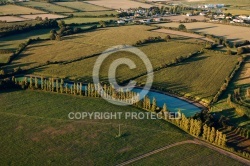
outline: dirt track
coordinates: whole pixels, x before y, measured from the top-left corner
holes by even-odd
[[[152,155],[158,153],[162,151],[170,148],[173,147],[184,144],[192,143],[193,144],[198,144],[214,150],[222,154],[238,161],[244,164],[249,165],[250,165],[250,161],[237,155],[233,153],[219,148],[206,142],[196,139],[192,140],[188,140],[179,142],[169,145],[163,147],[150,152],[144,154],[135,158],[128,160],[122,163],[117,165],[118,166],[124,166],[130,164],[134,162]]]

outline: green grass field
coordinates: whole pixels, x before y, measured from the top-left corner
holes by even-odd
[[[242,108],[245,110],[250,108],[250,102],[248,97],[246,97],[246,89],[250,87],[249,80],[250,74],[249,69],[250,67],[249,62],[249,58],[246,58],[246,62],[244,63],[243,64],[242,68],[237,72],[228,89],[226,93],[222,96],[220,101],[213,106],[212,112],[213,112],[219,116],[222,115],[226,117],[230,117],[229,122],[238,126],[244,127],[249,129],[250,127],[250,120],[247,116],[243,116],[236,111],[235,108],[230,107],[227,101],[228,94],[234,94],[234,90],[238,88],[240,88],[241,101],[237,104],[239,104],[246,107]]]
[[[109,10],[109,9],[102,7],[98,6],[83,2],[58,2],[54,3],[56,4],[67,7],[81,11],[96,11]]]
[[[97,11],[93,12],[83,12],[69,13],[64,13],[69,15],[72,14],[75,16],[98,16],[107,15],[111,15],[111,14],[115,15],[118,13],[115,11]]]
[[[159,43],[156,43],[140,47],[138,48],[145,53],[151,62],[154,69],[172,61],[177,57],[181,55],[186,56],[191,52],[195,52],[200,50],[201,46],[190,44],[179,43],[173,42],[163,42]],[[78,79],[92,81],[92,75],[93,67],[98,57],[91,58],[64,65],[51,65],[39,68],[34,70],[33,74],[48,76],[58,76],[63,78]],[[127,52],[119,52],[114,54],[111,54],[109,58],[105,59],[101,67],[100,76],[102,81],[108,81],[108,74],[109,68],[112,62],[120,58],[128,58],[132,60],[136,64],[136,68],[131,70],[125,65],[119,66],[116,71],[116,78],[118,82],[123,82],[123,81],[136,76],[139,74],[145,73],[146,69],[141,59],[135,55]],[[157,46],[158,50],[154,50]],[[17,61],[13,63],[18,63]]]
[[[15,14],[13,15],[18,14],[31,14],[42,13],[46,13],[44,12],[39,10],[33,9],[28,8],[14,5],[4,5],[0,6],[0,15]]]
[[[89,23],[93,22],[106,21],[113,20],[117,20],[117,18],[113,17],[109,17],[99,18],[95,17],[91,18],[92,17],[88,18],[74,17],[72,18],[67,18],[62,20],[64,20],[66,24],[79,23]]]
[[[60,6],[50,3],[43,2],[33,1],[28,1],[30,2],[20,3],[20,5],[31,7],[36,7],[47,11],[54,12],[54,13],[57,12],[74,12],[74,10],[64,7]]]
[[[129,165],[163,165],[167,164],[170,165],[186,166],[195,165],[200,165],[213,166],[219,163],[221,165],[241,166],[245,165],[241,163],[225,156],[213,150],[194,144],[183,144],[185,145],[180,145],[163,151],[163,152],[158,153],[136,162]],[[194,153],[197,152],[199,153]]]
[[[81,120],[68,120],[68,113],[73,112],[90,112],[94,111],[99,112],[140,112],[141,110],[131,107],[125,107],[113,105],[101,99],[80,97],[74,96],[43,92],[27,91],[2,92],[0,95],[1,104],[0,113],[0,131],[2,135],[0,138],[0,143],[1,149],[0,153],[1,157],[1,163],[5,165],[10,164],[26,165],[31,163],[35,165],[43,164],[64,165],[80,164],[101,165],[114,165],[155,149],[180,141],[186,140],[191,138],[189,135],[181,131],[176,127],[166,122],[159,120],[130,120],[122,118],[119,120],[91,120],[87,119]],[[119,123],[121,126],[121,131],[122,137],[116,138]]]
[[[192,58],[186,62],[178,64],[178,65],[158,71],[154,73],[154,80],[153,87],[163,88],[177,92],[181,93],[182,95],[196,97],[197,99],[201,99],[210,100],[220,88],[224,82],[225,78],[230,74],[237,62],[237,56],[233,56],[225,55],[221,53],[207,52],[203,54]],[[145,77],[142,77],[137,80],[140,82],[144,82]]]
[[[29,32],[25,33],[18,34],[13,36],[2,37],[0,41],[0,45],[3,49],[7,49],[16,50],[20,44],[29,39],[30,38],[35,38],[39,37],[43,39],[49,38],[49,33],[51,29],[41,29],[39,30],[33,30]]]
[[[65,38],[61,41],[49,41],[39,42],[30,45],[8,66],[5,68],[11,68],[19,66],[25,69],[43,64],[48,61],[52,62],[59,61],[66,61],[79,58],[80,57],[86,57],[98,53],[100,53],[105,50],[116,45],[127,44],[135,44],[138,39],[142,40],[154,36],[165,36],[165,34],[148,31],[152,28],[144,26],[126,26],[124,27],[118,27],[103,29],[91,32],[70,36]],[[149,44],[139,47],[149,58],[154,68],[160,67],[163,65],[172,61],[179,56],[185,56],[198,51],[203,47],[201,45],[182,43],[175,42],[178,38],[170,42],[164,42]],[[52,65],[46,66],[35,71],[36,74],[51,75],[57,75],[61,77],[79,78],[83,79],[91,77],[93,66],[96,60],[96,57],[87,59],[65,65],[61,66],[62,65]],[[103,71],[103,77],[106,77],[109,64],[111,64],[112,60],[122,57],[132,58],[136,62],[138,67],[130,73],[125,65],[118,69],[122,72],[119,75],[119,80],[129,79],[131,77],[139,74],[145,72],[142,62],[139,58],[133,55],[126,53],[120,54],[118,53],[106,61],[107,66]],[[135,36],[135,32],[139,32]],[[112,40],[108,40],[110,36]],[[64,44],[64,48],[60,46]],[[154,50],[157,46],[158,50]],[[68,70],[72,71],[69,74]]]
[[[96,53],[100,53],[110,47],[120,44],[134,44],[140,39],[146,39],[150,36],[153,37],[160,36],[164,37],[166,35],[164,34],[154,32],[150,32],[151,27],[143,26],[124,26],[122,27],[117,27],[101,29],[95,31],[69,36],[65,38],[61,42],[55,41],[48,41],[40,43],[34,44],[28,47],[23,54],[27,55],[28,53],[29,59],[27,56],[23,57],[21,56],[20,60],[23,62],[30,62],[29,58],[34,62],[38,62],[50,60],[51,61],[68,60],[90,55]],[[0,41],[0,45],[5,46],[2,48],[9,49],[13,49],[17,48],[22,41],[33,37],[37,37],[39,33],[43,36],[48,37],[49,30],[42,31],[41,29],[37,31],[32,31],[32,32],[4,38]],[[65,47],[60,47],[63,45]]]

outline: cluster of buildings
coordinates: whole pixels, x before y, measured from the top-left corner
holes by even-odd
[[[144,24],[149,24],[153,22],[158,22],[162,21],[162,18],[161,17],[147,18],[143,19],[135,18],[131,16],[132,17],[127,17],[121,18],[118,20],[117,21],[118,24],[123,24],[133,22],[133,23]]]
[[[226,6],[223,4],[207,4],[205,5],[198,5],[197,8],[206,9],[220,8],[222,8]]]

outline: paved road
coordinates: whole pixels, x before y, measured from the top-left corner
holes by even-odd
[[[250,165],[250,160],[248,160],[237,155],[233,153],[219,148],[206,142],[202,141],[198,139],[193,139],[195,140],[190,140],[178,142],[173,144],[169,145],[163,147],[142,155],[132,159],[126,161],[122,163],[117,165],[118,166],[124,166],[130,164],[134,162],[152,155],[158,153],[162,151],[170,148],[176,146],[184,144],[192,143],[194,144],[198,144],[214,150],[220,153],[238,161],[244,164],[249,165]]]

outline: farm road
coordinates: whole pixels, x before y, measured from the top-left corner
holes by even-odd
[[[238,161],[247,165],[250,165],[250,161],[237,155],[233,153],[217,147],[206,142],[202,141],[198,139],[193,139],[195,140],[188,140],[179,142],[169,145],[163,147],[152,151],[144,154],[135,158],[128,160],[122,163],[117,165],[118,166],[124,166],[130,164],[134,162],[152,155],[158,153],[162,151],[170,148],[173,147],[184,144],[188,144],[189,143],[201,145],[216,151],[222,154]]]

